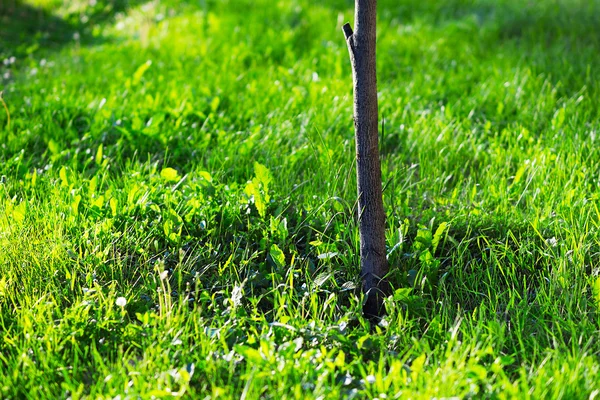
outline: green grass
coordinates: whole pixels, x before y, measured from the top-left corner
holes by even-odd
[[[593,399],[600,395],[600,113],[597,106],[600,95],[600,3],[583,0],[548,0],[525,3],[519,0],[379,0],[378,57],[382,157],[391,281],[396,290],[387,303],[388,316],[374,328],[361,316],[351,94],[351,70],[340,25],[353,17],[352,2],[344,0],[307,1],[219,0],[181,2],[10,0],[0,10],[0,82],[12,121],[0,107],[0,398],[206,398],[438,398]]]

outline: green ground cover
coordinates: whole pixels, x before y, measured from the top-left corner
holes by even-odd
[[[380,0],[378,56],[382,159],[391,281],[396,290],[387,303],[388,316],[374,328],[360,316],[362,298],[358,286],[358,233],[354,218],[356,193],[351,111],[351,71],[340,25],[353,17],[352,2],[344,0],[307,1],[233,0],[128,2],[39,0],[24,2],[9,0],[0,6],[0,84],[10,116],[0,109],[0,398],[166,398],[170,396],[236,398],[536,398],[591,399],[600,397],[600,148],[599,144],[600,48],[600,2],[581,0],[403,0]]]

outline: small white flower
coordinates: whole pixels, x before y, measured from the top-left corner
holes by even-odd
[[[161,280],[165,280],[168,276],[168,270],[166,270],[162,271],[159,275],[159,276]]]
[[[127,303],[127,301],[125,297],[118,297],[116,300],[116,305],[120,307],[125,307],[125,306]]]

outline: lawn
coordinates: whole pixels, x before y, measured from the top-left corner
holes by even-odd
[[[0,398],[304,398],[393,398],[600,399],[600,36],[600,2],[587,0],[379,0],[378,63],[382,164],[392,296],[386,300],[387,316],[374,326],[361,316],[353,131],[351,70],[341,25],[354,17],[352,0],[201,0],[197,1],[77,0],[0,0],[0,87],[6,108],[0,103]]]

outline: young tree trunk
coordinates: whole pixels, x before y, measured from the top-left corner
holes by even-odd
[[[354,118],[356,149],[358,192],[358,213],[360,237],[360,257],[362,278],[366,301],[363,310],[366,316],[371,319],[379,317],[383,314],[383,300],[389,293],[389,285],[385,279],[389,269],[386,256],[385,237],[385,214],[383,206],[381,172],[378,142],[378,110],[376,68],[376,0],[355,0],[355,27],[354,32],[348,23],[342,27],[348,47],[353,73],[354,95]]]

